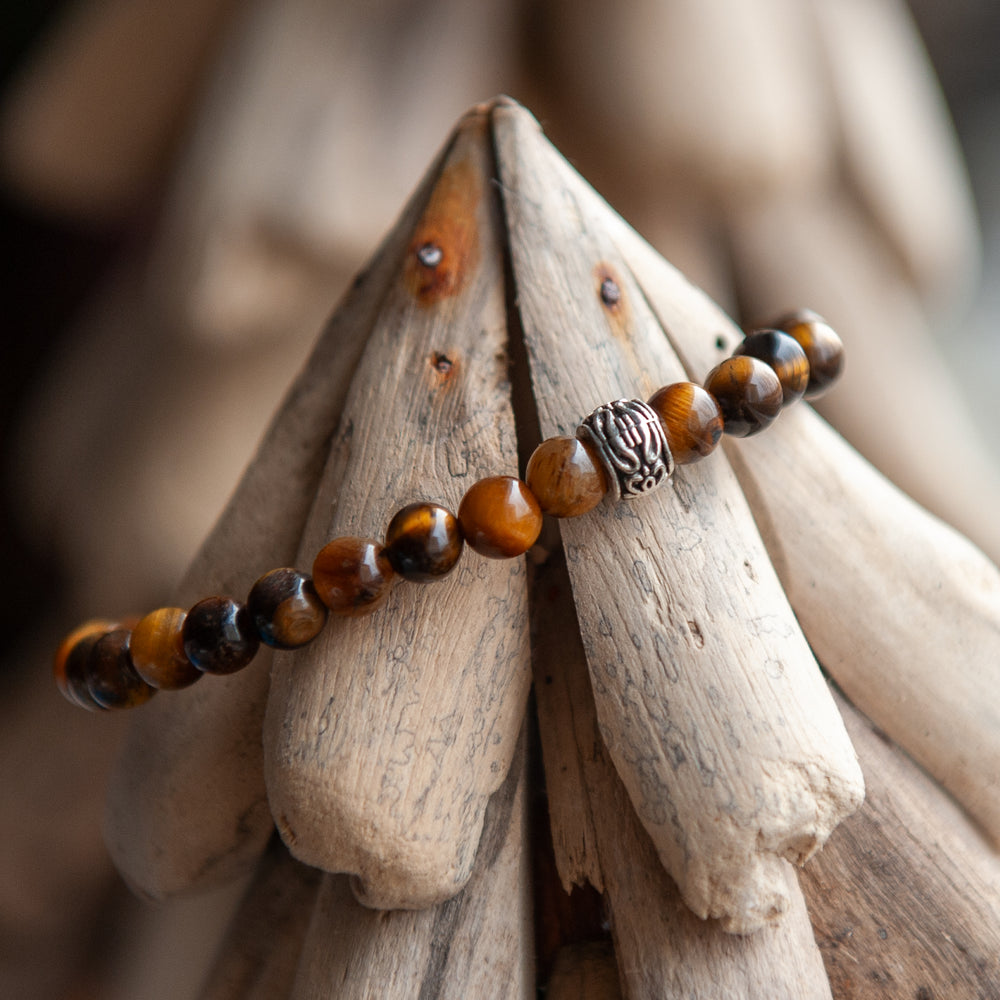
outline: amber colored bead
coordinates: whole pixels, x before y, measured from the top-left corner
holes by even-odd
[[[278,568],[267,573],[255,582],[248,596],[247,607],[254,627],[261,640],[269,646],[280,649],[293,649],[306,645],[321,632],[327,620],[328,610],[320,598],[309,576],[292,568]]]
[[[394,515],[387,529],[385,540],[386,555],[395,571],[406,579],[416,582],[429,582],[439,579],[452,570],[460,558],[464,543],[456,516],[445,507],[429,502],[417,502],[405,506]]]
[[[806,399],[817,398],[827,391],[843,370],[845,354],[843,345],[839,337],[823,318],[810,310],[800,310],[781,317],[773,326],[790,335],[802,346],[808,360],[810,372],[808,384],[804,394]]]
[[[130,648],[132,662],[138,674],[149,684],[156,688],[173,690],[187,687],[202,677],[203,673],[189,660],[183,646],[183,628],[187,614],[180,608],[167,607],[155,610],[139,621],[133,630]]]
[[[90,696],[97,705],[107,709],[129,708],[146,703],[157,691],[140,677],[132,665],[129,649],[131,633],[127,628],[118,628],[101,636],[93,646],[87,659],[86,668],[87,685]]]
[[[460,504],[458,517],[466,542],[481,555],[493,558],[505,558],[517,556],[528,550],[537,539],[542,527],[542,513],[537,501],[524,482],[514,477],[500,476],[479,480],[467,491]]]
[[[810,376],[810,366],[804,349],[798,341],[787,333],[777,330],[760,330],[752,333],[733,351],[734,355],[755,357],[769,365],[777,375],[783,391],[783,405],[787,406],[801,399],[806,390]]]
[[[395,574],[382,545],[373,540],[355,537],[339,537],[330,542],[317,554],[313,567],[313,583],[320,597],[329,609],[339,616],[360,616],[375,610],[387,597]]]
[[[183,650],[195,667],[206,673],[227,674],[236,672],[249,665],[259,648],[259,639],[254,629],[246,606],[228,597],[214,596],[198,602],[188,612],[182,628]]]
[[[783,397],[780,381],[772,368],[756,358],[745,356],[735,356],[727,359],[714,368],[706,378],[705,389],[716,399],[723,416],[725,432],[737,437],[744,437],[758,432],[770,424],[780,411]]]
[[[711,394],[700,386],[689,382],[677,382],[659,389],[647,403],[657,414],[661,421],[674,462],[678,464],[693,464],[710,454],[718,444],[724,429],[723,418],[719,405]]]
[[[607,476],[591,445],[574,437],[560,436],[544,440],[533,452],[526,467],[525,482],[543,513],[559,518],[579,516],[591,510],[603,499],[608,489]]]
[[[119,623],[106,620],[91,620],[79,626],[68,634],[58,648],[54,658],[53,671],[56,684],[61,694],[73,704],[92,710],[103,709],[92,698],[88,690],[86,667],[92,649],[100,638],[119,627]]]

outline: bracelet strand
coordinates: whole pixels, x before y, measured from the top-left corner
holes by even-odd
[[[615,400],[598,407],[580,423],[576,437],[560,436],[542,440],[528,461],[524,480],[505,475],[478,480],[465,492],[456,514],[436,503],[415,501],[392,516],[383,541],[348,536],[332,539],[315,556],[311,576],[292,568],[272,569],[255,582],[244,604],[224,595],[207,597],[188,609],[161,607],[137,621],[90,620],[72,631],[59,646],[53,667],[58,688],[71,703],[95,711],[132,707],[148,701],[158,690],[188,687],[207,673],[231,674],[249,665],[262,643],[277,649],[297,649],[317,638],[329,616],[361,616],[381,606],[396,578],[423,583],[441,579],[455,568],[466,545],[487,558],[511,558],[525,553],[540,535],[543,513],[559,518],[580,516],[594,508],[610,492],[615,499],[634,499],[664,483],[676,465],[696,463],[714,450],[724,432],[740,438],[764,430],[790,403],[819,396],[839,377],[844,361],[843,346],[835,333],[818,314],[802,309],[748,335],[735,351],[708,374],[703,385],[680,381],[659,389],[649,400]]]

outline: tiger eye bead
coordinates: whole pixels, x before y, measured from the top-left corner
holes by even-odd
[[[247,606],[253,626],[262,641],[272,647],[285,650],[298,648],[312,641],[322,630],[327,620],[328,610],[320,598],[309,576],[292,568],[278,568],[267,573],[255,582],[248,596]]]
[[[479,480],[467,491],[460,504],[458,517],[465,540],[479,554],[493,558],[505,558],[517,556],[528,550],[537,539],[542,527],[542,513],[538,503],[524,482],[514,477],[498,476]]]
[[[770,424],[780,411],[783,397],[780,381],[772,368],[756,358],[745,356],[735,356],[725,360],[710,372],[705,382],[705,388],[715,399],[722,413],[725,432],[736,437],[744,437],[758,432]]]
[[[190,661],[184,650],[182,629],[187,615],[182,609],[169,607],[155,610],[139,621],[133,630],[130,646],[130,652],[134,669],[147,683],[156,688],[173,690],[186,687],[203,677],[202,672]]]
[[[783,395],[783,406],[787,406],[801,399],[806,390],[810,377],[810,365],[802,345],[789,334],[776,330],[760,330],[752,333],[734,350],[734,355],[755,357],[769,365],[775,372],[781,384]]]
[[[91,620],[79,626],[67,635],[58,648],[54,660],[53,671],[56,684],[61,694],[73,704],[93,711],[104,708],[94,701],[88,689],[86,670],[87,662],[94,646],[101,637],[119,627],[118,623],[106,620]]]
[[[361,616],[374,610],[386,599],[395,574],[382,546],[373,540],[354,537],[340,537],[331,541],[317,554],[313,567],[313,583],[324,604],[338,616]]]
[[[88,657],[86,667],[87,684],[90,696],[97,705],[107,709],[129,708],[145,703],[156,693],[156,689],[145,682],[135,670],[132,664],[129,651],[131,633],[126,628],[118,628],[101,636],[93,646]]]
[[[810,310],[800,310],[784,316],[774,324],[776,328],[790,335],[802,346],[809,364],[809,381],[804,395],[806,399],[814,399],[825,393],[842,373],[845,357],[843,345],[839,337],[823,318]]]
[[[609,485],[600,461],[590,444],[574,437],[559,436],[544,440],[533,452],[527,465],[525,477],[526,484],[543,513],[559,518],[580,516],[599,504],[608,491]]]
[[[206,673],[227,674],[237,672],[249,664],[259,649],[259,640],[254,630],[246,606],[228,597],[214,596],[200,601],[189,610],[182,628],[183,650],[195,667]]]
[[[427,502],[417,502],[405,506],[395,514],[389,524],[385,539],[385,551],[393,569],[405,579],[416,582],[431,582],[439,579],[451,571],[459,560],[463,547],[463,540],[456,515],[441,505]]]
[[[710,454],[718,444],[724,429],[723,418],[719,405],[710,393],[698,385],[688,382],[678,382],[659,389],[649,400],[648,404],[660,418],[673,459],[678,464],[690,464],[698,461]]]

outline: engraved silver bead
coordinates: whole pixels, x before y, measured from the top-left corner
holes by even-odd
[[[577,429],[577,437],[593,444],[605,467],[615,499],[631,499],[645,494],[663,483],[673,472],[674,464],[662,425],[656,413],[644,401],[620,399],[599,406],[583,420]]]

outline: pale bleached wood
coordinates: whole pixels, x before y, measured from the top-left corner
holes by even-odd
[[[273,829],[265,793],[261,734],[270,656],[265,650],[246,671],[226,677],[209,677],[190,688],[160,696],[135,713],[123,753],[110,783],[105,827],[109,849],[122,874],[138,891],[158,898],[209,882],[227,879],[251,867]],[[214,592],[243,596],[257,576],[278,565],[292,564],[347,388],[389,282],[398,274],[412,228],[428,194],[422,187],[403,214],[400,230],[388,239],[334,315],[275,418],[231,500],[189,570],[176,595],[183,607]]]
[[[820,672],[788,606],[735,478],[720,455],[714,461],[676,472],[670,486],[630,505],[603,504],[587,517],[568,520],[561,525],[605,742],[662,860],[696,914],[720,917],[731,932],[751,931],[780,916],[790,903],[781,858],[804,861],[860,802],[864,790],[857,762]],[[609,228],[601,221],[610,211],[544,139],[530,114],[502,103],[494,113],[498,160],[517,297],[543,435],[569,432],[596,404],[625,395],[642,398],[684,373],[641,293],[619,259]],[[602,306],[599,293],[603,274],[615,275],[622,301],[612,310]]]
[[[600,942],[565,947],[558,952],[545,994],[547,1000],[621,1000],[621,992],[615,958],[610,942]]]
[[[847,192],[835,189],[822,196],[775,198],[765,211],[745,210],[729,218],[739,282],[749,321],[763,322],[797,303],[807,303],[830,320],[844,340],[848,353],[845,374],[836,391],[819,400],[819,409],[865,456],[909,494],[969,536],[995,560],[1000,558],[1000,521],[992,513],[1000,504],[1000,474],[959,387],[949,376],[914,289],[866,217]]]
[[[296,974],[303,943],[317,897],[321,873],[294,860],[279,842],[274,842],[262,859],[252,883],[231,922],[199,1000],[280,1000],[289,996]]]
[[[948,796],[842,698],[838,700],[865,771],[869,791],[863,808],[843,824],[825,848],[804,870],[801,881],[836,998],[880,1000],[885,997],[1000,999],[1000,859]]]
[[[726,448],[760,526],[771,560],[812,647],[852,700],[935,775],[990,832],[1000,839],[1000,575],[994,566],[966,540],[923,510],[893,486],[805,406],[788,411],[762,436],[732,443]],[[712,332],[725,330],[729,321],[707,297],[694,293],[688,281],[623,226],[616,237],[634,273],[689,368],[704,368],[717,353]],[[805,247],[793,243],[791,261]],[[910,397],[908,413],[918,416]]]
[[[1000,843],[1000,571],[967,540],[912,502],[862,459],[815,414],[804,408],[783,415],[766,442],[752,441],[731,456],[759,521],[784,587],[820,660],[857,706],[933,774]]]
[[[975,211],[958,144],[941,94],[906,4],[900,0],[812,0],[835,103],[843,164],[858,198],[871,212],[882,235],[905,266],[911,281],[926,304],[940,312],[944,306],[963,308],[979,274],[979,250]]]
[[[397,586],[377,614],[335,621],[310,647],[293,656],[278,657],[267,714],[265,739],[269,798],[281,835],[297,857],[320,868],[356,874],[355,889],[366,903],[387,908],[427,906],[457,893],[470,874],[488,797],[503,781],[513,750],[530,682],[524,562],[487,560],[468,550],[454,573],[433,586]],[[460,124],[441,168],[431,171],[432,194],[419,222],[400,232],[411,251],[381,303],[379,316],[357,371],[303,542],[304,560],[337,535],[380,537],[396,509],[413,500],[436,500],[455,510],[466,488],[483,476],[516,472],[516,449],[507,367],[501,231],[495,203],[487,110],[476,110]],[[420,265],[416,252],[429,241],[444,254],[436,269]]]
[[[814,71],[818,52],[808,11],[794,0],[638,0],[609,9],[597,0],[562,0],[547,5],[554,10],[548,42],[555,89],[572,113],[578,132],[592,132],[613,151],[613,163],[635,183],[654,179],[657,185],[679,184],[724,200],[754,198],[774,189],[816,184],[828,173],[833,157],[832,120],[821,76]]]
[[[62,16],[7,96],[0,125],[0,151],[6,180],[48,209],[101,220],[122,216],[153,185],[234,4],[233,0],[189,0],[165,5],[152,0],[85,0],[62,10]]]
[[[373,0],[331,4],[324,0],[253,0],[224,52],[202,102],[194,136],[169,199],[165,217],[170,234],[150,268],[158,288],[201,337],[221,339],[265,335],[320,320],[334,303],[322,294],[327,273],[352,274],[382,232],[394,224],[397,210],[453,122],[470,104],[500,90],[512,57],[513,8],[497,0],[473,4],[457,0],[428,0],[416,7],[404,0]]]
[[[540,623],[552,622],[559,635],[534,650],[535,689],[554,843],[558,862],[575,825],[585,825],[594,831],[588,854],[590,870],[600,868],[624,995],[632,1000],[830,1000],[830,991],[802,897],[789,865],[781,866],[789,905],[781,921],[745,937],[725,933],[718,922],[698,919],[688,908],[662,866],[646,831],[642,828],[602,740],[593,695],[587,680],[587,660],[570,598],[570,579],[562,552],[554,552],[537,572],[532,600],[533,613]]]
[[[344,876],[325,877],[303,950],[292,1000],[315,1000],[335,996],[340,1000],[374,1000],[385,997],[434,997],[440,1000],[495,999],[528,1000],[535,997],[529,855],[526,838],[526,759],[523,740],[504,784],[490,801],[473,873],[462,893],[439,905],[419,911],[376,911],[358,905]]]

